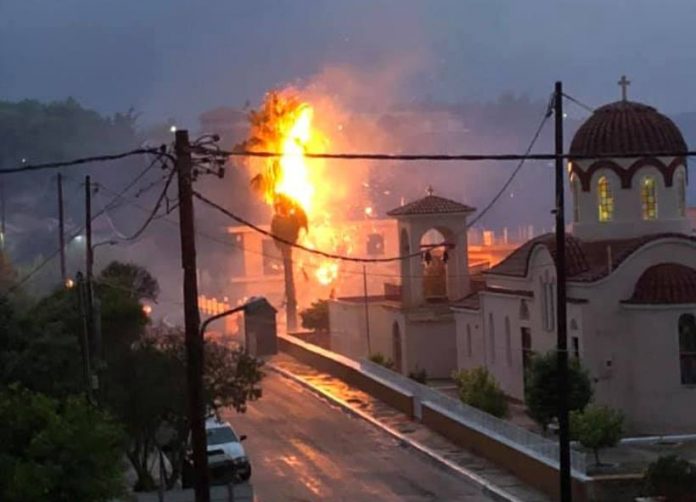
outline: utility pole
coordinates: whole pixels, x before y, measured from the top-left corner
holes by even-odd
[[[62,174],[58,172],[57,179],[58,207],[59,227],[59,237],[60,259],[60,264],[61,276],[63,284],[66,284],[67,279],[65,251],[64,222],[63,188],[62,181]]]
[[[556,257],[557,299],[556,303],[557,315],[557,353],[559,397],[558,410],[559,436],[560,498],[561,502],[571,502],[572,498],[569,429],[568,396],[568,372],[566,282],[565,249],[564,185],[565,179],[563,152],[563,101],[562,82],[555,82],[554,106],[555,122],[555,191],[556,205],[555,210],[556,222]]]
[[[88,349],[90,357],[93,361],[97,361],[98,348],[96,344],[95,329],[94,304],[93,283],[93,262],[92,229],[91,193],[92,191],[91,179],[88,174],[85,178],[85,218],[86,250],[85,254],[86,284],[86,317],[88,336]],[[97,389],[99,384],[94,373],[90,377],[92,381],[93,389]]]
[[[79,309],[83,324],[83,328],[79,338],[83,367],[83,376],[86,395],[89,402],[93,403],[90,360],[89,350],[88,329],[88,324],[86,308],[86,290],[83,276],[81,272],[76,273],[76,288],[78,297]]]
[[[365,319],[366,329],[366,335],[368,354],[368,358],[371,354],[370,326],[369,319],[369,311],[368,292],[367,288],[366,267],[367,266],[363,265],[363,276],[364,298]]]
[[[186,354],[187,360],[187,382],[189,417],[193,453],[195,502],[210,502],[210,498],[207,459],[207,441],[205,429],[205,408],[203,398],[204,341],[200,328],[200,317],[198,306],[195,236],[192,177],[192,163],[188,131],[177,129],[175,137],[176,168],[178,177],[179,211],[182,265],[183,271],[183,286]]]

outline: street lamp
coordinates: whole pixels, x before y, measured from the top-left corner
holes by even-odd
[[[227,310],[215,315],[210,317],[203,322],[200,329],[201,335],[203,338],[207,328],[210,323],[219,319],[249,308],[266,302],[265,297],[252,297],[250,300],[243,304],[234,308]]]
[[[204,493],[209,492],[209,485],[207,471],[207,449],[205,433],[197,434],[192,431],[191,440],[194,476],[197,478],[196,485],[196,495],[201,489]],[[210,323],[219,319],[244,310],[267,301],[262,297],[252,297],[250,300],[243,304],[210,317],[201,324],[199,329],[201,343],[204,341],[205,332]],[[189,387],[189,400],[194,401],[195,393],[202,397],[203,393],[202,383],[203,381],[202,374],[194,374],[195,384]],[[197,420],[204,424],[205,420],[205,411],[202,407],[196,410]],[[203,372],[203,364],[198,364],[198,371]],[[202,358],[202,352],[197,356]]]

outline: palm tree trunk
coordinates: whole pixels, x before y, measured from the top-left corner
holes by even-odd
[[[297,304],[293,270],[292,263],[292,249],[288,246],[284,245],[281,250],[283,259],[284,275],[286,302],[286,315],[287,331],[288,333],[296,331],[297,327]]]

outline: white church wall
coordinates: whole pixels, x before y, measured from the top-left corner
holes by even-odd
[[[631,318],[630,326],[632,343],[625,345],[631,372],[631,385],[627,389],[628,426],[632,430],[645,434],[659,434],[692,433],[696,432],[696,423],[693,418],[696,407],[696,387],[681,384],[679,353],[679,337],[678,324],[680,315],[688,313],[696,315],[696,310],[693,305],[673,306],[623,306],[627,313]]]
[[[621,188],[621,178],[612,169],[602,168],[594,172],[591,179],[590,190],[586,192],[579,188],[574,192],[577,196],[577,205],[578,221],[573,221],[572,228],[573,234],[582,239],[595,240],[617,238],[624,238],[653,233],[670,232],[688,232],[689,226],[684,216],[679,213],[679,190],[677,185],[678,173],[685,173],[684,167],[680,167],[675,171],[672,187],[666,187],[664,177],[657,167],[646,165],[637,170],[633,175],[630,188]],[[648,221],[642,219],[641,183],[645,176],[652,176],[656,182],[657,219]],[[607,177],[613,197],[614,213],[611,221],[599,222],[599,212],[598,181],[602,176]],[[637,159],[618,159],[616,162],[625,167],[629,166]],[[585,170],[591,162],[577,162]],[[662,161],[668,164],[673,159],[663,158]]]
[[[628,308],[620,302],[631,297],[638,279],[647,268],[658,263],[673,262],[696,268],[696,244],[679,239],[665,239],[648,244],[629,257],[608,277],[591,284],[569,283],[569,297],[584,298],[590,301],[583,306],[582,327],[582,354],[583,364],[590,372],[594,382],[595,398],[598,402],[623,409],[629,414],[629,420],[636,420],[634,403],[640,399],[636,395],[642,392],[640,385],[635,379],[633,351],[639,343],[643,327],[641,321],[636,318],[636,310]],[[646,361],[644,369],[647,379],[654,379],[656,386],[660,380],[655,377],[663,370],[660,365],[669,363],[668,358],[663,362],[651,359],[650,352],[645,352]],[[646,316],[643,320],[647,329],[654,334],[659,328],[661,320],[657,315],[650,324]],[[669,420],[668,414],[677,413],[673,409],[665,408],[665,420]],[[674,352],[674,364],[678,364],[678,352]],[[664,392],[670,392],[670,387],[664,387]]]
[[[402,353],[402,357],[405,350],[403,341],[404,337],[404,324],[403,313],[393,307],[377,303],[372,303],[369,307],[370,335],[372,354],[380,353],[395,362],[398,356],[395,352],[394,329],[394,323],[397,323],[399,333],[401,337]]]
[[[484,347],[483,333],[480,310],[475,311],[462,309],[454,309],[456,336],[457,334],[457,369],[464,370],[485,366]]]
[[[363,357],[367,354],[367,337],[365,323],[364,305],[358,303],[338,301],[329,301],[330,340],[332,350],[338,353],[357,360]]]
[[[414,322],[407,319],[406,323],[404,355],[404,374],[425,369],[429,378],[450,378],[453,372],[457,367],[457,346],[454,320],[444,321],[430,321]]]

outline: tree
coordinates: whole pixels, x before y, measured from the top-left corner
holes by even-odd
[[[594,454],[596,465],[600,467],[599,449],[616,446],[621,438],[623,431],[624,416],[620,411],[604,406],[590,404],[583,411],[575,410],[570,415],[570,425],[571,437],[579,441],[583,446],[592,450]]]
[[[538,355],[532,358],[525,380],[525,399],[528,414],[546,431],[550,423],[557,417],[559,404],[559,391],[558,386],[559,378],[555,351],[542,355]],[[593,393],[591,382],[588,374],[580,365],[578,359],[571,359],[568,363],[568,411],[583,410],[591,400]]]
[[[479,367],[468,370],[463,370],[452,374],[456,384],[460,400],[464,403],[479,409],[496,417],[502,418],[508,415],[508,404],[505,395],[499,387],[493,376],[484,367]]]
[[[666,502],[696,502],[696,466],[686,460],[673,455],[661,457],[649,465],[644,477],[644,487],[645,495],[659,497],[663,497]]]
[[[329,307],[328,300],[319,300],[312,303],[310,307],[300,312],[303,328],[315,331],[325,332],[329,330]]]
[[[169,488],[175,484],[181,474],[186,451],[189,427],[186,395],[183,391],[186,387],[186,367],[184,335],[180,328],[169,328],[161,324],[154,327],[107,369],[107,402],[116,417],[123,423],[130,439],[126,453],[138,476],[136,490],[149,490],[155,485],[149,470],[149,458],[156,444],[156,433],[161,426],[168,426],[174,433],[165,449],[172,466],[172,472],[168,474],[166,482]],[[204,394],[207,408],[211,413],[220,408],[231,406],[239,412],[245,412],[247,402],[261,397],[262,362],[250,356],[241,349],[233,349],[219,343],[205,341]]]
[[[159,294],[159,285],[156,279],[142,266],[132,263],[126,263],[113,261],[103,269],[99,275],[98,281],[107,286],[113,288],[120,288],[132,298],[139,300],[147,299],[155,302]]]
[[[48,500],[59,502],[86,501],[110,501],[123,493],[123,475],[122,454],[123,435],[119,426],[105,413],[88,404],[82,397],[76,396],[61,401],[15,386],[0,388],[0,445],[0,499],[9,502],[36,502]]]

